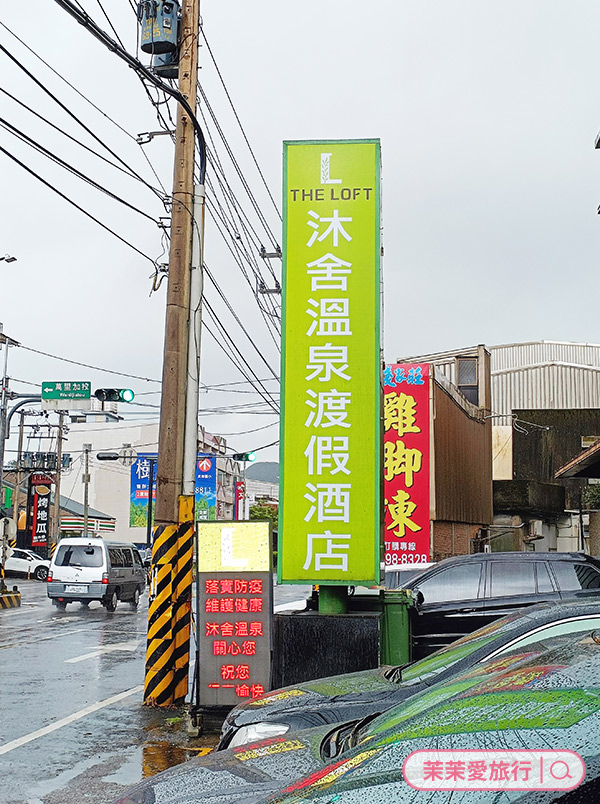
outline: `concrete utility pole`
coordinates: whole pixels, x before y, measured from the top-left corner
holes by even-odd
[[[179,498],[183,490],[183,465],[188,367],[188,334],[190,322],[190,282],[191,278],[194,194],[194,162],[195,142],[194,127],[190,116],[180,104],[178,108],[176,135],[170,248],[159,439],[155,520],[156,525],[178,524]],[[185,0],[182,11],[182,34],[180,46],[179,89],[195,114],[196,108],[198,59],[199,0]]]
[[[202,288],[202,246],[204,186],[197,187],[197,205],[195,209],[194,162],[196,133],[199,139],[202,182],[206,157],[203,136],[195,116],[198,63],[199,0],[185,0],[182,11],[179,70],[179,93],[181,97],[177,119],[170,249],[156,491],[155,524],[153,539],[144,697],[145,705],[168,706],[184,702],[188,689],[192,572],[194,533],[193,483],[198,441],[198,396],[200,327]]]
[[[84,484],[84,509],[83,536],[87,538],[88,532],[89,497],[89,484],[90,480],[89,471],[89,454],[92,449],[92,444],[88,443],[83,444],[84,454],[84,474],[82,480]]]
[[[2,483],[3,473],[5,448],[8,394],[8,378],[7,374],[8,354],[10,346],[19,346],[19,343],[2,333],[2,326],[0,323],[0,344],[4,345],[5,349],[4,358],[4,366],[2,378],[2,385],[0,399],[0,488]]]
[[[65,414],[61,411],[59,414],[59,420],[57,442],[57,463],[53,517],[53,527],[49,533],[48,542],[49,556],[52,552],[52,548],[59,541],[60,535],[60,496],[62,465],[63,443],[63,436],[64,420]]]

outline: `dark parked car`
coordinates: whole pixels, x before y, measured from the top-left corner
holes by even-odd
[[[551,602],[600,595],[600,561],[582,553],[551,553],[507,552],[503,553],[486,553],[449,558],[438,563],[433,567],[411,578],[410,587],[417,599],[417,604],[411,613],[413,637],[413,658],[419,659],[465,635],[523,607],[542,602]]]
[[[581,790],[589,797],[578,799],[583,804],[596,800],[600,738],[600,641],[589,631],[575,637],[569,633],[506,655],[500,663],[495,658],[447,682],[435,685],[379,717],[331,728],[311,729],[231,749],[189,761],[135,785],[117,804],[257,804],[313,802],[317,804],[419,804],[425,800],[430,804],[487,804],[522,800],[529,794],[519,790],[497,793],[486,791],[415,791],[403,778],[403,762],[417,749],[445,749],[459,751],[492,749],[569,750],[578,752],[586,763],[588,772]],[[537,804],[560,800],[564,793],[533,794]]]
[[[429,688],[492,659],[498,659],[527,645],[541,646],[554,636],[600,630],[600,598],[567,603],[541,604],[496,620],[492,623],[425,658],[401,667],[386,667],[310,681],[269,693],[232,709],[224,721],[218,750],[321,725],[360,719],[375,712],[382,712]]]

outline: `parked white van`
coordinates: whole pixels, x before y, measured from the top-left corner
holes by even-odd
[[[109,612],[113,612],[119,600],[128,601],[133,609],[137,608],[140,596],[145,588],[145,573],[140,555],[136,547],[130,544],[105,541],[99,538],[65,538],[60,540],[52,559],[47,578],[47,595],[58,608],[65,609],[68,602],[78,602],[86,606],[93,600],[101,602]]]

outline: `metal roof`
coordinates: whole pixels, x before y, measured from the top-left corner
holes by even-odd
[[[500,417],[509,415],[517,409],[600,409],[600,344],[540,340],[518,343],[510,343],[486,347],[490,354],[492,406],[493,414]],[[456,358],[477,355],[477,346],[442,352],[410,358],[401,362],[430,362],[435,364],[437,375],[442,374],[456,386]]]
[[[593,444],[593,445],[559,469],[555,474],[555,478],[566,478],[579,477],[596,478],[600,477],[600,439]]]

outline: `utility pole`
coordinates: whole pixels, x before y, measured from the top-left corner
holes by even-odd
[[[199,139],[202,182],[206,156],[203,136],[196,119],[198,62],[199,10],[200,0],[185,0],[182,9],[179,70],[179,104],[177,118],[171,223],[171,230],[157,470],[155,520],[152,558],[144,698],[144,704],[154,706],[169,706],[183,702],[188,690],[193,548],[194,542],[194,475],[197,451],[198,414],[199,351],[202,286],[202,237],[204,214],[204,185],[197,188],[198,202],[195,206],[194,180],[196,133]]]
[[[84,474],[82,479],[84,484],[84,513],[83,536],[87,538],[88,532],[89,495],[89,484],[90,480],[89,471],[89,454],[92,448],[92,444],[87,443],[83,444],[84,454]]]
[[[184,425],[186,414],[186,395],[188,371],[188,335],[190,312],[190,282],[191,278],[194,194],[194,164],[195,142],[194,126],[189,114],[179,105],[177,118],[170,247],[159,438],[155,521],[157,525],[178,524],[179,498],[183,490]],[[198,59],[199,0],[185,0],[182,11],[179,76],[179,90],[195,114],[196,108]]]
[[[14,488],[12,517],[18,524],[19,514],[19,508],[20,492],[23,479],[22,457],[24,434],[24,423],[25,411],[22,410],[19,412],[20,416],[17,458],[15,490]]]
[[[0,489],[2,484],[3,475],[6,431],[8,393],[8,378],[7,374],[8,354],[10,346],[19,346],[19,343],[2,333],[2,324],[0,324],[0,344],[3,344],[5,348],[4,359],[4,365],[2,379],[2,385],[0,399]]]
[[[65,414],[61,411],[59,414],[59,418],[57,444],[57,466],[55,488],[55,494],[53,516],[53,527],[50,532],[48,548],[49,552],[49,556],[51,556],[53,547],[58,541],[60,537],[60,495],[62,463],[64,418]]]

